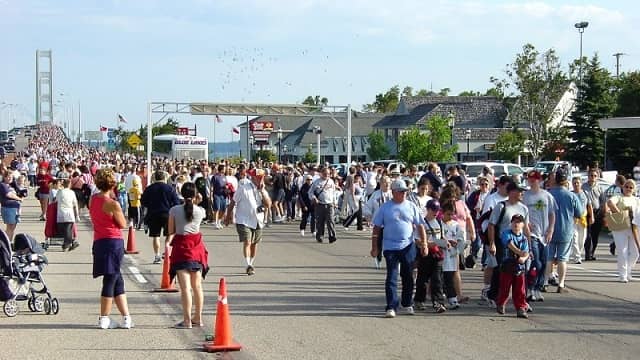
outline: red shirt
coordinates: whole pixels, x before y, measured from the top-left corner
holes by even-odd
[[[39,173],[36,178],[37,185],[39,186],[39,193],[42,194],[49,194],[50,190],[50,189],[49,185],[50,181],[54,179],[49,173],[45,173],[44,175]]]
[[[185,235],[175,234],[171,242],[172,250],[171,249],[170,262],[172,264],[176,264],[181,262],[190,261],[200,262],[206,270],[208,267],[208,252],[204,244],[201,232],[194,234],[183,234]]]
[[[94,230],[94,241],[104,239],[121,239],[124,241],[122,234],[122,230],[116,223],[113,216],[111,216],[102,211],[103,206],[107,200],[103,195],[99,194],[91,197],[89,210]]]

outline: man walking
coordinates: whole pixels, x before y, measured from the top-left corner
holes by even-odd
[[[154,257],[153,264],[160,264],[162,260],[160,253],[160,239],[161,233],[165,238],[165,246],[169,244],[171,238],[168,231],[168,225],[169,211],[173,206],[178,205],[180,201],[173,187],[166,183],[167,175],[164,171],[159,170],[154,173],[154,183],[148,186],[144,191],[141,198],[141,205],[146,208],[146,214],[145,220],[149,230],[149,235],[152,239],[153,243]]]
[[[329,243],[334,243],[336,240],[334,219],[335,195],[336,186],[333,180],[329,177],[330,171],[328,167],[324,167],[321,171],[321,177],[314,181],[309,191],[309,197],[315,207],[316,227],[316,241],[322,243],[325,230],[325,224],[327,230]]]
[[[230,203],[225,219],[225,224],[228,225],[232,223],[233,213],[235,208],[235,219],[236,229],[240,240],[243,244],[243,254],[247,265],[246,270],[247,275],[255,275],[254,263],[257,252],[257,247],[262,239],[262,230],[266,222],[265,215],[265,210],[271,206],[271,200],[264,186],[264,181],[265,172],[261,169],[254,169],[250,171],[251,181],[240,182],[239,186]]]
[[[588,197],[591,203],[593,211],[593,217],[588,222],[587,236],[584,247],[585,253],[585,261],[592,261],[596,260],[595,256],[595,252],[598,244],[599,236],[603,226],[604,216],[604,211],[601,211],[601,206],[606,202],[604,193],[598,183],[599,173],[597,169],[591,169],[588,174],[588,180],[583,184],[582,189]]]
[[[420,236],[417,244],[421,249],[423,256],[427,255],[425,224],[422,212],[416,205],[405,199],[408,188],[403,180],[396,180],[391,184],[392,200],[382,204],[374,216],[373,221],[374,227],[371,242],[371,248],[370,255],[376,258],[381,251],[387,264],[387,274],[385,283],[386,303],[385,317],[390,318],[395,317],[399,304],[403,313],[410,315],[414,314],[412,299],[414,285],[413,272],[413,264],[416,258],[416,246],[414,242],[414,230]],[[399,303],[397,295],[397,284],[398,270],[402,281],[402,295]],[[377,246],[381,228],[385,228],[382,245],[382,250]]]

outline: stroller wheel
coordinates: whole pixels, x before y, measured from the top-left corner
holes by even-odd
[[[52,306],[51,301],[49,298],[45,298],[43,306],[45,314],[49,315],[50,313],[51,315]]]
[[[51,301],[51,312],[55,315],[57,315],[59,311],[59,302],[57,298],[53,298]]]
[[[45,296],[41,295],[39,295],[33,299],[33,308],[38,312],[42,312],[44,309],[44,304],[47,299]]]
[[[3,310],[5,314],[9,317],[14,317],[18,314],[19,310],[18,304],[16,300],[15,299],[11,299],[4,303]]]

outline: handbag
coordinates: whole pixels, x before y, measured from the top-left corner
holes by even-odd
[[[608,229],[612,231],[621,231],[631,229],[631,217],[630,215],[631,209],[627,208],[622,208],[619,212],[615,213],[608,211],[605,215],[605,221],[606,219]],[[616,204],[623,203],[619,197]]]

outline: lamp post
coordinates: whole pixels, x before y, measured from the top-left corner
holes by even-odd
[[[466,134],[467,148],[466,161],[470,161],[469,154],[470,156],[470,148],[471,130],[469,129],[466,130]]]
[[[283,147],[283,151],[285,155],[284,161],[287,162],[288,162],[288,157],[287,152],[288,154],[288,148],[287,144],[284,144]]]
[[[278,163],[280,164],[282,163],[281,154],[281,149],[282,133],[282,129],[280,128],[279,127],[277,131],[278,145]]]
[[[249,135],[249,139],[248,162],[251,163],[252,159],[252,153],[254,140],[254,136],[253,135]]]
[[[314,126],[313,129],[313,133],[317,135],[317,165],[319,166],[321,163],[321,139],[322,129],[318,126]]]
[[[582,67],[583,69],[582,60],[583,56],[582,52],[582,48],[583,34],[589,23],[585,21],[580,22],[574,25],[576,29],[577,28],[580,35],[580,48],[579,69],[579,89],[582,85]]]
[[[448,125],[450,129],[451,133],[450,141],[450,145],[453,145],[453,141],[454,137],[453,131],[455,127],[455,116],[453,112],[450,112],[448,116]]]

